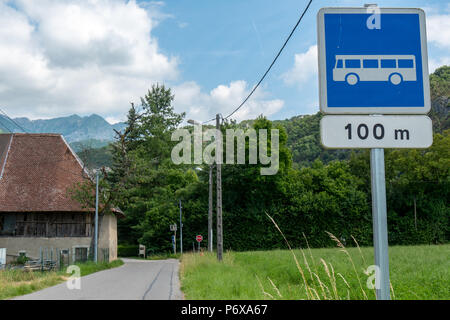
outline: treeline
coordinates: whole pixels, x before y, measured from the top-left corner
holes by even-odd
[[[293,247],[306,246],[306,239],[311,247],[324,247],[335,245],[326,232],[330,232],[348,245],[353,245],[352,236],[362,245],[372,245],[372,225],[369,158],[368,151],[328,151],[320,147],[318,126],[320,115],[298,117],[291,121],[270,121],[262,117],[246,123],[257,129],[277,128],[280,132],[280,169],[274,176],[260,176],[260,165],[222,165],[224,249],[243,250],[286,248],[284,239],[268,217],[273,217]],[[172,106],[173,96],[170,90],[157,84],[142,98],[140,107],[131,106],[128,116],[127,127],[112,146],[112,172],[106,173],[102,183],[102,198],[114,203],[124,211],[125,217],[119,220],[119,242],[123,244],[143,243],[154,252],[168,251],[172,248],[169,224],[179,223],[179,200],[182,205],[183,231],[183,245],[186,251],[191,248],[196,234],[207,236],[208,190],[208,166],[174,165],[169,155],[176,142],[170,141],[171,133],[183,122],[184,114],[176,114]],[[443,243],[449,240],[450,204],[450,131],[448,127],[449,67],[441,67],[431,77],[433,105],[439,104],[440,108],[433,108],[433,122],[439,121],[435,127],[434,144],[428,149],[385,150],[385,154],[389,239],[390,245],[402,244]],[[222,129],[237,127],[237,123],[226,123]],[[214,212],[216,195],[214,186]]]

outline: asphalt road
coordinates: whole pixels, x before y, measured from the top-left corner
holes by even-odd
[[[98,272],[82,277],[81,278],[81,289],[68,289],[67,282],[16,298],[19,300],[179,300],[183,299],[178,276],[179,265],[179,261],[175,259],[163,260],[151,260],[123,259],[124,265],[116,268]]]

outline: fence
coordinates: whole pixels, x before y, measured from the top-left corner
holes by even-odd
[[[22,269],[28,271],[40,271],[63,270],[65,267],[75,263],[83,262],[94,261],[94,251],[92,247],[73,247],[72,250],[69,248],[56,248],[40,247],[38,259],[29,259],[26,255],[26,251],[20,251],[17,259],[15,262],[8,264],[1,259],[3,252],[6,258],[6,249],[0,249],[0,269]],[[109,248],[99,248],[98,256],[98,260],[109,262]]]

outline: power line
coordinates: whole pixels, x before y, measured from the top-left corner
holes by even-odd
[[[10,117],[1,109],[0,110],[0,111],[7,119],[18,127],[26,133],[27,133],[27,130],[25,129],[14,120]]]
[[[13,132],[10,128],[1,122],[0,121],[0,125],[6,129],[11,133]],[[1,120],[5,119],[3,118],[5,117],[0,117]]]
[[[312,0],[310,0],[307,5],[296,24],[295,25],[287,38],[270,65],[256,85],[249,94],[244,100],[234,111],[224,118],[222,119],[227,119],[230,117],[242,107],[248,100],[259,86],[265,78],[277,60],[283,50],[292,36],[295,31],[306,13],[308,10],[312,2]],[[202,123],[206,123],[214,120],[217,118],[214,118],[204,122]]]

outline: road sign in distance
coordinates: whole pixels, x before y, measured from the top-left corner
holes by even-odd
[[[430,147],[433,141],[432,128],[432,123],[430,118],[426,116],[412,115],[373,115],[362,115],[358,116],[354,115],[327,115],[322,118],[320,123],[321,139],[322,145],[326,148],[426,148]]]
[[[430,98],[425,16],[423,10],[411,8],[381,8],[370,6],[366,8],[322,8],[318,14],[318,44],[320,105],[321,111],[327,114],[427,114],[430,109]]]
[[[202,235],[197,235],[196,237],[196,241],[199,242],[201,242],[203,239]]]

